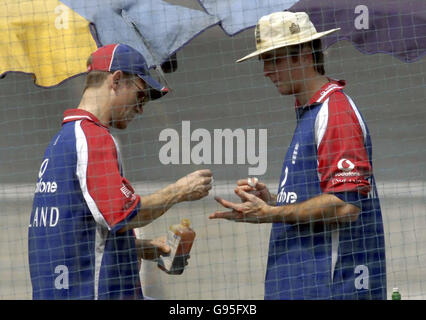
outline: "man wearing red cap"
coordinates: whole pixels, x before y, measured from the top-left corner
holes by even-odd
[[[140,258],[155,259],[171,250],[162,238],[151,240],[136,239],[133,229],[145,226],[162,215],[171,207],[179,202],[197,200],[206,196],[211,188],[212,175],[210,170],[201,170],[191,173],[172,184],[150,195],[142,196],[137,194],[123,174],[119,149],[108,128],[125,129],[136,114],[142,114],[144,105],[149,101],[162,97],[168,90],[150,76],[145,60],[141,54],[129,46],[121,44],[112,44],[100,48],[92,54],[88,61],[88,72],[84,92],[78,108],[65,111],[61,129],[48,145],[38,176],[29,228],[29,260],[34,299],[143,299],[139,275]]]

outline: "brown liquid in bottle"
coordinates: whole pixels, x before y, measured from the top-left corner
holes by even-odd
[[[190,227],[190,220],[188,219],[182,219],[180,224],[178,224],[170,226],[170,230],[174,233],[181,238],[179,245],[176,252],[176,256],[185,256],[189,254],[193,244],[196,234]]]
[[[172,225],[171,224],[167,242],[172,249],[171,253],[167,256],[161,258],[157,266],[164,271],[169,274],[176,274],[174,275],[182,274],[186,266],[188,257],[194,241],[196,234],[190,227],[190,223],[189,219],[182,219],[180,224]],[[169,235],[173,234],[173,236]]]

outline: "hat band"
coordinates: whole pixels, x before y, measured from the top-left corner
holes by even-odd
[[[308,30],[303,32],[296,34],[283,37],[273,40],[269,40],[263,41],[262,40],[256,45],[257,50],[266,50],[271,47],[271,49],[294,44],[298,44],[310,41],[323,34],[324,33],[319,33],[313,30]]]

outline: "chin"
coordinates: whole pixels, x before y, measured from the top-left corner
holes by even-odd
[[[291,89],[293,88],[285,87],[279,87],[278,90],[281,95],[293,95],[294,93],[295,92]]]
[[[114,128],[122,130],[122,129],[126,129],[128,124],[126,123],[128,122],[121,121],[119,122],[113,122],[112,127],[114,127]]]

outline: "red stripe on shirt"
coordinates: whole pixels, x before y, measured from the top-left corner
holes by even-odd
[[[140,200],[140,196],[134,194],[134,190],[128,181],[120,175],[116,146],[108,130],[88,120],[82,121],[81,126],[86,137],[88,147],[87,184],[88,192],[95,202],[99,210],[111,228],[127,217],[135,208]]]

